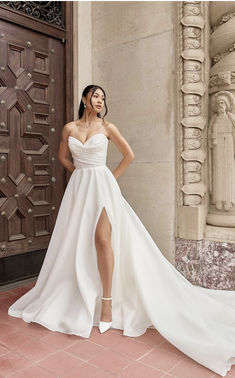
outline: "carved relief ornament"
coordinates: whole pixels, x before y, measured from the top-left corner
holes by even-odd
[[[181,157],[184,162],[181,167],[182,171],[181,191],[183,192],[181,206],[193,206],[202,204],[207,189],[203,179],[203,166],[206,155],[204,151],[202,142],[203,132],[206,122],[202,104],[206,89],[203,70],[204,67],[205,55],[203,44],[205,21],[204,11],[205,5],[201,1],[181,2],[181,28],[182,46],[181,55],[182,59],[181,72],[181,91],[182,95],[181,99],[182,103],[181,124],[182,129],[181,133],[182,139],[182,144]],[[191,168],[196,167],[196,169]]]

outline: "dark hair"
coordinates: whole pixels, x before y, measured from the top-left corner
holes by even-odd
[[[92,91],[92,96],[93,94],[98,88],[102,90],[104,94],[104,103],[106,110],[104,116],[102,117],[100,113],[97,113],[97,115],[98,117],[103,119],[104,122],[104,118],[107,113],[106,96],[104,89],[98,85],[89,85],[87,86],[86,86],[82,93],[82,97],[86,97],[89,92]],[[82,98],[79,107],[78,114],[78,118],[79,120],[82,116],[84,111],[84,104],[82,100]],[[91,97],[90,99],[90,103],[93,108],[91,101]]]

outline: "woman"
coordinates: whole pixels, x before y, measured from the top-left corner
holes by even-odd
[[[79,110],[79,120],[66,124],[63,130],[59,153],[59,160],[63,166],[71,172],[76,168],[68,159],[69,154],[68,139],[70,137],[74,138],[84,145],[93,135],[102,133],[110,140],[114,142],[124,157],[120,164],[113,173],[115,178],[118,178],[127,168],[134,158],[134,153],[126,141],[122,136],[116,126],[111,123],[106,122],[101,118],[100,113],[106,105],[104,90],[96,86],[89,86],[84,89]],[[111,305],[111,299],[112,278],[114,262],[114,258],[111,243],[111,226],[105,210],[105,208],[103,208],[97,224],[95,235],[95,244],[97,252],[98,268],[102,282],[103,290],[102,307],[99,325],[99,330],[102,333],[111,327],[112,322]]]
[[[182,276],[162,254],[138,217],[123,196],[116,180],[124,171],[132,161],[134,157],[133,151],[118,130],[116,126],[101,119],[100,113],[106,105],[105,91],[100,86],[92,85],[84,89],[79,110],[79,119],[66,125],[63,130],[59,153],[59,160],[72,174],[63,197],[50,243],[35,287],[15,302],[8,310],[9,315],[20,317],[27,322],[37,322],[52,330],[77,335],[88,338],[94,325],[98,325],[101,333],[111,327],[123,330],[123,335],[135,337],[143,334],[149,326],[153,326],[170,342],[194,360],[224,377],[235,361],[235,292],[229,291],[207,289],[193,285]],[[117,168],[112,173],[106,165],[107,148],[109,139],[113,142],[124,156]],[[73,158],[73,164],[68,160],[69,150]]]

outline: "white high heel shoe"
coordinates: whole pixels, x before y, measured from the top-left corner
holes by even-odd
[[[104,333],[106,331],[111,328],[112,322],[113,321],[109,322],[99,321],[99,326],[98,326],[100,333]],[[103,300],[112,300],[112,297],[108,298],[102,297]]]

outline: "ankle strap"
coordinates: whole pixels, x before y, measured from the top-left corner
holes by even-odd
[[[102,297],[103,300],[111,300],[112,298],[113,297],[108,298]]]

